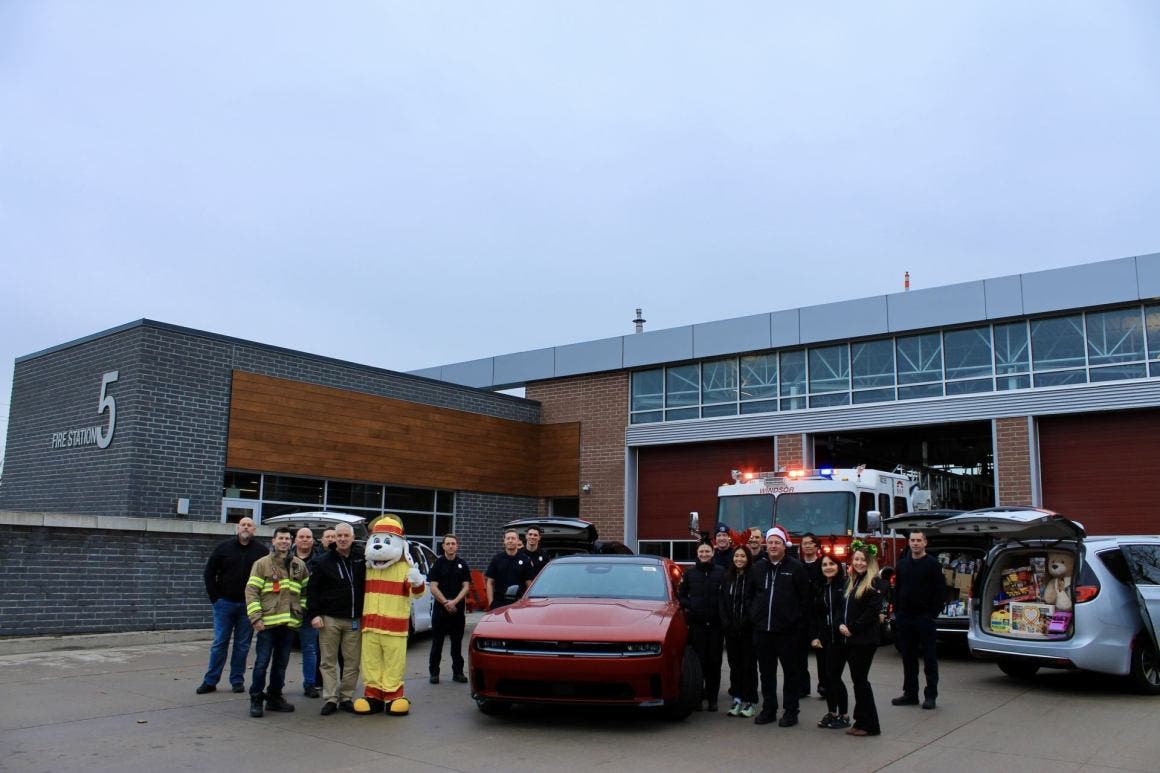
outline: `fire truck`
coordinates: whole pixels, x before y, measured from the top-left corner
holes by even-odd
[[[808,532],[817,536],[821,552],[842,560],[848,557],[850,543],[856,539],[879,546],[879,562],[881,567],[892,566],[905,544],[905,538],[892,532],[883,533],[882,520],[893,515],[930,507],[930,492],[920,489],[916,474],[900,469],[890,473],[861,467],[847,469],[792,469],[769,472],[732,471],[733,482],[719,486],[716,525],[725,524],[735,544],[744,544],[748,530],[755,527],[763,533],[775,523],[785,529],[796,544],[801,535]],[[693,512],[690,519],[691,530],[698,533],[699,515]]]

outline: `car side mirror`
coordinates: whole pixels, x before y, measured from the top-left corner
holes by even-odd
[[[872,510],[867,512],[867,530],[871,533],[877,533],[881,532],[882,524],[882,519],[880,511]]]
[[[698,537],[700,536],[699,521],[699,514],[696,510],[689,513],[689,530],[692,535]]]
[[[519,593],[519,585],[515,584],[508,586],[505,592],[505,598],[511,601],[515,601]]]

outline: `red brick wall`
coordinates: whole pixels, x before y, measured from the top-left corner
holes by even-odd
[[[1031,505],[1033,499],[1032,495],[1031,464],[1029,442],[1028,417],[1022,416],[995,419],[996,466],[998,473],[997,506]]]
[[[790,434],[776,436],[776,463],[779,468],[802,467],[803,461],[802,434]]]
[[[580,516],[596,525],[602,538],[624,539],[624,484],[625,432],[628,421],[629,382],[627,371],[608,374],[588,375],[527,384],[525,396],[542,404],[542,424],[580,422],[580,461],[579,480],[592,486],[589,493],[576,492],[580,498]]]

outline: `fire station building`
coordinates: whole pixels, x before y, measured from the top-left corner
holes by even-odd
[[[233,533],[232,521],[320,509],[402,515],[409,537],[434,543],[447,530],[459,533],[471,566],[481,568],[500,543],[499,527],[509,519],[536,514],[579,515],[637,550],[688,559],[694,546],[686,527],[690,510],[712,523],[717,489],[734,471],[829,466],[911,470],[939,507],[1033,504],[1062,512],[1103,533],[1156,532],[1154,505],[1160,495],[1160,253],[651,331],[398,373],[146,320],[142,320],[17,359],[0,496],[0,531],[10,548],[0,568],[0,629],[18,634],[204,627],[209,618],[200,572],[213,543]],[[83,571],[87,600],[66,580]],[[498,393],[523,386],[525,399]]]

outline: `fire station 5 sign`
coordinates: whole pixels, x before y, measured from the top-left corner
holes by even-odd
[[[116,400],[109,390],[110,385],[118,380],[120,371],[109,371],[102,375],[97,407],[98,416],[107,413],[107,424],[99,424],[51,433],[51,448],[58,449],[95,445],[100,449],[108,448],[113,438],[116,421]]]

